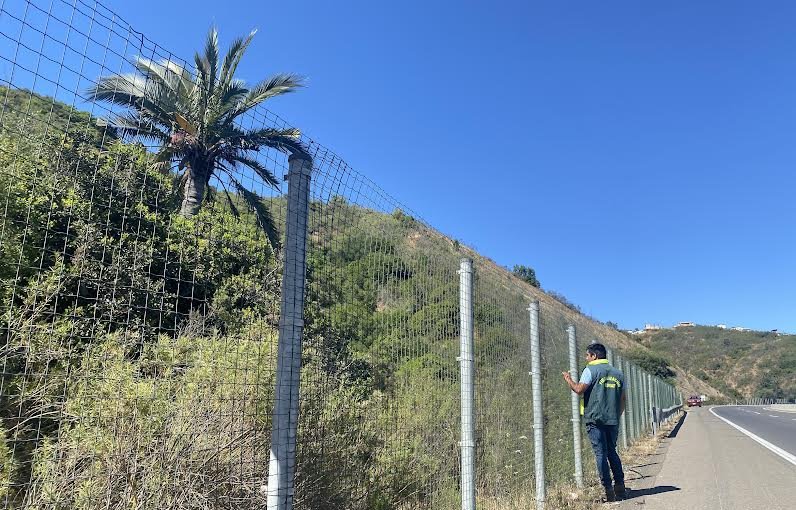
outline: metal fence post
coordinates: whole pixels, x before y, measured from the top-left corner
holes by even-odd
[[[642,369],[638,368],[637,373],[637,378],[640,390],[641,390],[640,399],[639,412],[640,422],[639,437],[641,437],[646,431],[648,415],[647,408],[647,400],[648,396],[646,384],[646,378],[644,377],[644,373]]]
[[[279,327],[275,397],[272,420],[272,433],[268,477],[267,510],[292,510],[294,498],[294,481],[296,454],[296,435],[299,405],[299,390],[304,319],[304,307],[306,264],[306,246],[312,161],[307,155],[296,154],[289,156],[288,188],[281,304]]]
[[[475,454],[474,421],[474,354],[473,325],[473,292],[472,285],[473,273],[472,260],[464,257],[460,262],[460,355],[458,359],[460,363],[461,407],[461,506],[462,510],[475,510],[476,506],[475,497],[475,477],[474,460]]]
[[[581,423],[579,407],[580,407],[580,398],[575,392],[571,392],[571,418],[573,430],[574,463],[576,484],[578,488],[583,488],[582,446],[582,442]],[[569,363],[570,373],[574,381],[578,381],[577,349],[576,330],[574,325],[570,325],[567,329],[569,345]]]
[[[643,410],[643,413],[645,417],[645,427],[647,431],[652,428],[652,423],[650,411],[652,406],[649,380],[647,372],[642,370],[641,374],[645,391],[645,406]]]
[[[545,498],[544,446],[543,441],[543,420],[541,370],[541,359],[539,329],[539,301],[532,301],[529,308],[530,318],[531,365],[533,412],[535,472],[534,470],[536,486],[536,504],[537,510],[543,510]]]
[[[623,359],[617,355],[617,362],[618,368],[623,374],[625,376],[622,389],[622,392],[625,396],[625,411],[621,414],[620,419],[620,435],[621,443],[623,448],[627,448],[628,444],[627,437],[627,396],[628,398],[627,389],[627,378],[622,367],[623,363]]]
[[[622,370],[625,375],[627,393],[626,410],[625,414],[627,415],[626,424],[628,429],[626,434],[627,442],[632,442],[635,436],[635,412],[634,407],[635,393],[638,389],[633,386],[632,374],[630,364],[627,360],[623,360],[622,365]]]
[[[651,374],[647,374],[647,380],[649,395],[649,402],[650,400],[649,410],[651,423],[652,435],[654,436],[657,432],[657,425],[655,415],[656,414],[655,407],[654,390],[653,379]]]

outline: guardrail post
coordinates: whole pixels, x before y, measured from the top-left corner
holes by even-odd
[[[543,510],[545,498],[545,473],[544,469],[543,418],[541,368],[541,359],[539,329],[539,301],[532,301],[529,307],[530,319],[531,363],[531,368],[533,411],[534,443],[536,495],[536,510]]]
[[[473,328],[473,261],[468,258],[461,258],[459,271],[460,282],[460,355],[458,359],[460,363],[461,419],[461,510],[475,510],[476,506],[475,495],[475,449],[474,426],[475,421],[474,410],[474,351]]]
[[[571,418],[573,433],[574,462],[576,486],[579,488],[583,488],[582,444],[581,421],[579,408],[580,406],[580,397],[574,392],[570,391],[571,397]],[[569,364],[570,374],[575,381],[578,381],[577,347],[576,330],[574,325],[570,325],[567,329],[569,346]]]
[[[312,160],[308,156],[295,154],[289,157],[288,188],[282,285],[281,308],[278,339],[275,399],[272,418],[272,429],[267,492],[267,510],[291,510],[294,502],[294,483],[296,452],[296,436],[299,406],[299,390],[304,320],[304,306],[306,267],[306,245]]]

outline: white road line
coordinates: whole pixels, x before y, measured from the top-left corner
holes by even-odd
[[[771,417],[779,418],[779,416],[777,415],[767,415]]]
[[[722,420],[728,424],[746,435],[785,460],[796,466],[796,455],[791,454],[771,443],[747,430],[733,423],[727,419],[715,413],[714,409],[717,407],[725,407],[723,406],[716,406],[710,409],[711,414]]]
[[[760,412],[752,411],[755,415],[756,414],[760,415],[761,413]]]

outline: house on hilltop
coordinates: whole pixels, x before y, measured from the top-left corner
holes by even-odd
[[[695,325],[695,323],[691,322],[680,322],[673,327],[675,328],[690,327],[694,327]]]

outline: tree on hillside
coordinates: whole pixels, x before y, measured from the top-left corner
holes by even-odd
[[[671,367],[672,363],[667,357],[656,353],[644,351],[639,349],[635,349],[626,354],[627,359],[635,363],[654,376],[666,380],[670,380],[677,375]]]
[[[534,269],[530,267],[522,265],[515,265],[512,270],[513,274],[525,281],[531,285],[538,288],[540,287],[540,283],[538,280]]]
[[[238,214],[226,185],[233,188],[256,214],[259,222],[273,245],[278,244],[277,233],[269,212],[256,192],[244,187],[236,168],[245,167],[250,169],[267,185],[277,188],[278,182],[272,172],[256,159],[255,152],[264,147],[271,147],[286,153],[305,153],[297,129],[256,128],[246,130],[236,124],[236,120],[268,99],[295,90],[302,85],[302,78],[292,74],[277,74],[249,88],[243,81],[234,78],[236,70],[255,33],[234,41],[224,57],[220,59],[217,30],[210,29],[203,54],[196,53],[194,72],[168,60],[157,62],[140,57],[135,60],[136,73],[113,75],[101,78],[88,93],[91,99],[108,102],[127,108],[126,112],[109,119],[109,123],[121,134],[152,141],[159,145],[156,157],[157,164],[170,168],[175,164],[181,176],[182,201],[179,213],[187,217],[197,214],[207,196],[208,183],[212,177],[224,176],[219,182],[234,215]]]

